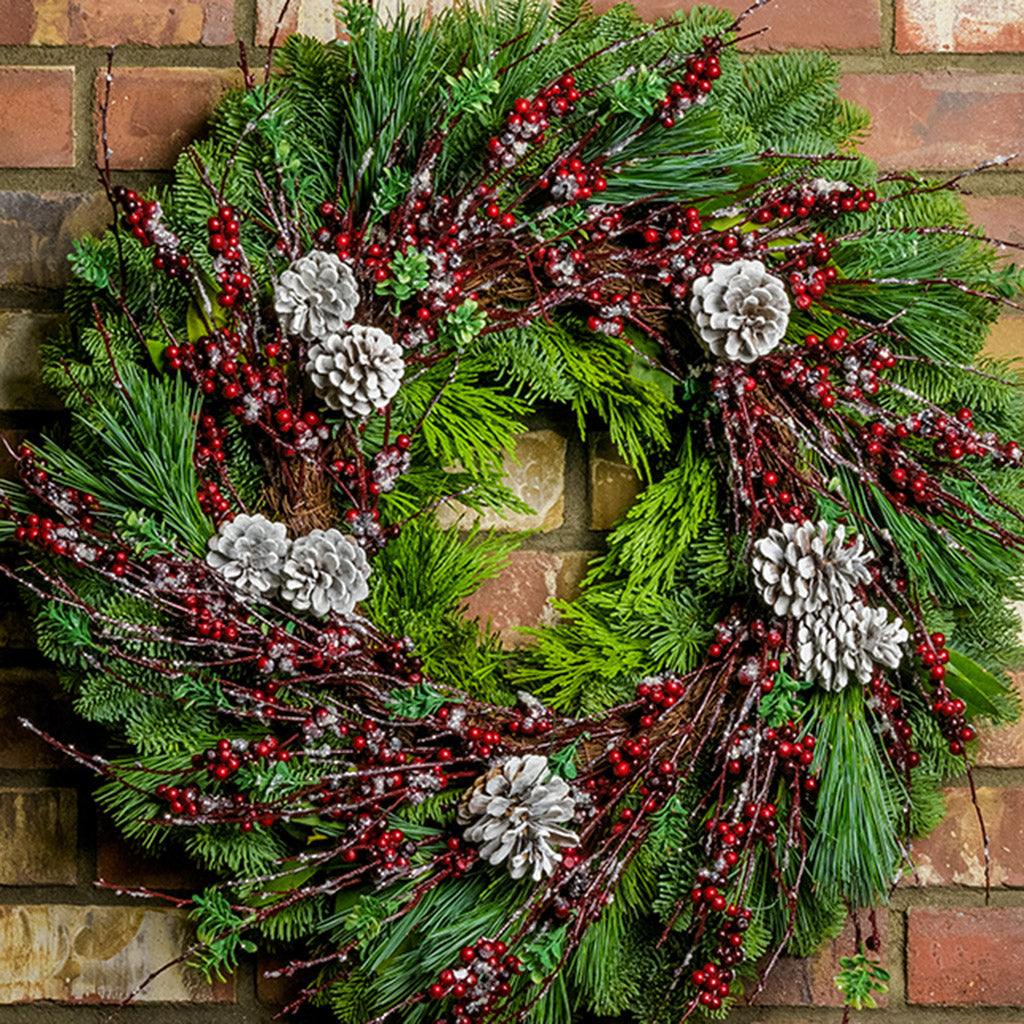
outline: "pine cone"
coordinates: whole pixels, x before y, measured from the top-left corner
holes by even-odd
[[[330,408],[340,411],[348,419],[364,419],[387,404],[399,389],[404,366],[402,350],[385,331],[370,326],[354,325],[343,333],[330,335],[310,348],[305,369],[311,378],[317,393]]]
[[[300,611],[312,611],[321,618],[330,612],[347,616],[368,593],[367,579],[371,571],[364,552],[353,540],[335,529],[323,530],[316,529],[294,541],[282,569],[281,595]]]
[[[755,543],[751,567],[762,597],[777,615],[797,617],[824,608],[845,605],[854,599],[854,587],[861,583],[869,583],[872,577],[869,569],[870,553],[865,551],[863,536],[857,535],[851,544],[844,545],[845,527],[838,525],[832,540],[828,540],[829,524],[823,520],[816,523],[807,521],[801,524],[784,524],[781,529],[771,529],[768,535]]]
[[[712,356],[749,364],[774,349],[784,337],[788,325],[790,302],[783,282],[768,272],[760,261],[753,260],[740,260],[715,265],[711,275],[699,277],[693,282],[690,308],[702,343]]]
[[[275,290],[274,305],[282,331],[286,334],[300,336],[307,341],[313,341],[343,329],[350,322],[360,300],[355,278],[349,267],[334,254],[315,250],[290,265],[281,275]]]
[[[261,515],[238,514],[232,519],[221,524],[216,535],[209,539],[206,560],[220,575],[239,588],[252,594],[263,595],[271,593],[279,586],[282,567],[291,545],[284,524],[272,522]]]
[[[557,847],[575,845],[579,836],[559,825],[571,820],[575,812],[575,802],[566,781],[550,772],[546,758],[537,754],[524,757],[514,756],[477,779],[461,800],[458,811],[458,823],[467,827],[463,835],[468,842],[481,843],[479,855],[495,866],[507,860],[510,876],[518,880],[531,868],[534,882],[553,873],[559,862]]]
[[[876,664],[891,668],[898,667],[903,655],[902,646],[910,636],[899,620],[889,620],[885,608],[872,608],[858,601],[808,614],[799,621],[796,640],[796,657],[798,671],[805,680],[819,682],[826,690],[837,692],[845,688],[852,679],[864,686],[869,684]]]

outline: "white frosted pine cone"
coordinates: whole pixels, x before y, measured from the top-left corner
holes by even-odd
[[[310,611],[321,617],[332,612],[339,615],[348,615],[369,592],[367,582],[371,570],[363,549],[350,538],[333,528],[325,531],[316,529],[294,541],[282,569],[281,595],[298,611]]]
[[[872,608],[858,601],[840,607],[825,609],[807,615],[799,621],[796,640],[797,668],[803,679],[821,684],[827,691],[838,692],[854,681],[864,686],[869,684],[876,664],[889,668],[896,668],[903,657],[903,646],[910,635],[899,620],[890,620],[885,608]]]
[[[774,349],[784,337],[788,324],[790,309],[790,301],[782,280],[768,272],[763,263],[755,260],[738,260],[731,263],[719,263],[714,266],[711,274],[694,279],[690,307],[700,339],[707,350],[714,358],[750,363]]]
[[[281,578],[281,570],[291,545],[284,524],[272,522],[262,515],[250,515],[242,513],[221,524],[216,534],[209,539],[206,562],[224,578],[242,590],[257,595],[266,595],[277,589]]]
[[[282,331],[286,334],[300,336],[307,341],[313,341],[343,329],[351,321],[360,300],[356,280],[350,268],[334,254],[315,250],[295,261],[282,273],[275,289],[274,306]]]
[[[557,847],[576,845],[578,836],[561,825],[574,817],[575,801],[565,780],[551,772],[545,756],[529,755],[524,757],[514,756],[477,779],[461,800],[458,811],[458,823],[466,827],[464,834],[466,841],[480,845],[479,855],[495,866],[506,861],[511,878],[520,879],[530,870],[534,882],[553,873],[560,861]]]
[[[768,535],[755,543],[751,566],[761,596],[777,615],[797,617],[824,608],[848,604],[854,597],[854,587],[861,583],[869,583],[872,577],[868,566],[872,554],[865,550],[863,536],[858,534],[850,544],[845,544],[845,526],[837,525],[833,538],[829,541],[829,523],[806,521],[800,524],[785,523],[781,529],[771,529]]]
[[[402,350],[385,331],[371,326],[354,325],[342,333],[329,335],[310,348],[305,368],[317,393],[331,409],[339,411],[348,419],[365,419],[378,409],[387,405],[400,388],[404,365]]]

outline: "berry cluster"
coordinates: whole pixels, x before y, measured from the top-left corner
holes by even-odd
[[[201,796],[199,788],[195,785],[177,786],[169,786],[161,784],[155,788],[154,795],[168,805],[168,813],[174,816],[185,815],[191,817],[197,816],[200,812],[198,804]]]
[[[191,763],[194,768],[205,770],[213,778],[219,781],[226,781],[245,764],[249,764],[264,760],[287,762],[291,756],[289,752],[279,747],[276,737],[269,735],[255,744],[241,738],[231,739],[221,738],[216,745],[192,756]]]
[[[512,977],[524,972],[524,965],[520,959],[507,951],[506,943],[481,937],[473,946],[467,945],[460,950],[459,965],[441,971],[436,982],[429,986],[426,995],[434,1001],[451,997],[455,1004],[451,1017],[445,1020],[453,1024],[477,1024],[493,1012],[499,1001],[510,994]]]
[[[189,281],[192,275],[190,257],[179,251],[180,239],[162,223],[162,210],[159,203],[153,200],[144,200],[134,191],[117,185],[112,191],[113,198],[123,210],[122,224],[140,243],[144,248],[153,247],[154,251],[152,261],[154,268],[160,270],[168,277]]]
[[[692,972],[691,981],[700,991],[699,1000],[700,1004],[712,1010],[720,1009],[724,999],[730,994],[730,983],[734,977],[734,972],[728,967],[721,968],[713,962],[707,962],[700,968]],[[741,916],[731,923],[732,931],[727,932],[730,940],[734,934],[742,941],[742,931],[748,927],[751,914],[750,910],[737,911]],[[724,925],[720,932],[726,930]]]
[[[868,691],[867,705],[874,711],[879,722],[886,751],[893,764],[901,770],[906,771],[920,765],[920,755],[910,747],[913,731],[902,701],[886,680],[885,675],[879,670],[875,670]]]
[[[232,207],[225,205],[220,208],[217,215],[207,220],[208,250],[214,258],[214,274],[220,289],[217,300],[222,307],[232,307],[249,301],[252,296],[252,280],[241,248],[240,237],[240,224],[237,213]]]
[[[920,663],[925,668],[934,687],[931,709],[952,754],[959,755],[964,754],[965,744],[976,738],[976,731],[965,720],[966,705],[964,701],[951,695],[945,681],[950,654],[944,634],[936,632],[918,638],[917,652]]]
[[[212,463],[221,464],[225,461],[226,455],[224,444],[226,437],[226,431],[218,425],[215,417],[209,414],[203,414],[199,419],[199,429],[197,433],[196,446],[193,460],[197,468],[205,468]]]
[[[369,493],[374,496],[393,491],[397,485],[399,478],[408,472],[411,466],[411,458],[409,452],[411,445],[411,437],[403,434],[396,438],[395,444],[386,446],[379,451],[372,461],[371,480],[368,486]]]
[[[658,717],[673,707],[686,694],[686,688],[678,677],[670,673],[665,673],[658,676],[646,677],[636,688],[636,695],[642,713],[639,720],[640,728],[651,729]]]
[[[727,750],[726,771],[733,776],[741,774],[745,766],[758,765],[767,770],[773,757],[785,775],[789,777],[791,785],[802,788],[805,792],[814,793],[819,783],[814,775],[809,774],[809,769],[813,762],[816,737],[809,733],[802,733],[794,722],[790,721],[779,728],[767,727],[759,731],[746,724],[738,729]]]
[[[714,83],[721,75],[721,71],[718,54],[721,46],[720,40],[705,37],[703,52],[688,59],[686,65],[686,71],[681,80],[672,82],[667,93],[659,103],[656,115],[664,127],[671,128],[690,106],[704,102],[711,91]]]
[[[532,99],[520,98],[515,101],[512,110],[507,114],[504,132],[488,141],[488,150],[490,154],[489,168],[512,167],[534,146],[543,144],[550,117],[563,117],[573,112],[580,94],[575,87],[575,78],[568,73]]]
[[[763,694],[769,694],[774,687],[775,676],[781,670],[778,655],[783,643],[782,631],[778,625],[766,625],[762,619],[756,619],[748,624],[736,617],[715,624],[715,637],[708,649],[708,659],[717,660],[728,654],[734,658],[737,666],[736,679],[743,687],[758,685]]]
[[[785,221],[791,218],[804,219],[812,215],[834,217],[853,211],[866,212],[877,199],[876,191],[870,189],[864,190],[845,182],[829,182],[822,179],[813,179],[800,188],[780,190],[763,198],[750,217],[753,222],[764,224],[774,220]]]
[[[551,196],[557,201],[570,205],[590,199],[594,194],[600,194],[607,189],[607,180],[602,175],[597,165],[592,164],[588,165],[575,157],[562,162],[550,178],[543,178],[538,181],[539,187],[550,190]]]

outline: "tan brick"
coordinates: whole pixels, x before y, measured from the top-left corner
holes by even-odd
[[[1017,196],[974,196],[963,197],[967,212],[973,222],[983,229],[987,235],[999,241],[1012,243],[1022,248],[1003,247],[1000,254],[1013,262],[1024,263],[1024,198]]]
[[[63,736],[67,736],[68,723],[72,720],[68,698],[60,689],[53,673],[27,669],[5,668],[0,670],[0,769],[32,770],[66,766],[68,762],[64,756],[20,723],[19,719],[26,718],[38,727],[52,733],[64,729]]]
[[[225,45],[234,41],[232,0],[177,0],[172,4],[156,4],[146,0],[6,0],[9,9],[0,23],[0,44],[103,46],[130,43],[159,46],[188,44]]]
[[[896,49],[900,52],[957,52],[980,53],[1024,50],[1024,0],[897,0],[895,28]]]
[[[0,885],[72,885],[76,884],[77,820],[76,792],[70,789],[0,789]]]
[[[55,332],[60,318],[55,314],[20,311],[0,312],[0,409],[6,410],[56,408],[60,406],[59,399],[41,382],[39,351],[40,344]]]
[[[912,168],[923,170],[970,167],[997,156],[1019,151],[1024,147],[1024,75],[940,71],[917,74],[850,74],[843,77],[841,95],[869,109],[874,127],[862,150],[883,169]]]
[[[984,851],[977,813],[972,803],[969,789],[964,786],[945,789],[946,817],[927,837],[914,841],[912,849],[916,870],[916,883],[927,886],[954,884],[981,887],[985,885]],[[1024,861],[1020,858],[1024,845],[1024,788],[978,787],[977,798],[989,837],[992,886],[1024,886]],[[906,884],[915,884],[915,876],[909,876]]]
[[[234,69],[150,67],[132,67],[115,70],[108,119],[108,139],[112,166],[119,169],[170,168],[183,147],[201,132],[216,104],[228,90],[242,84],[240,72]],[[99,72],[96,80],[97,100],[104,96],[104,72]],[[99,114],[97,110],[97,155],[102,156],[99,134]]]
[[[516,440],[513,456],[506,458],[503,468],[506,485],[533,509],[533,513],[510,513],[504,518],[489,510],[480,515],[457,502],[446,503],[438,509],[438,518],[443,526],[451,526],[461,518],[467,524],[478,518],[482,527],[502,532],[529,530],[551,531],[562,525],[564,510],[564,482],[566,439],[550,429],[523,433]]]
[[[125,999],[153,971],[175,960],[194,940],[185,912],[160,908],[117,906],[0,906],[0,1003],[16,1003],[40,1000],[91,1003],[118,1003]],[[139,1002],[209,1002],[234,1001],[234,981],[207,985],[189,967],[178,963],[158,975],[134,999]]]
[[[846,49],[868,48],[881,45],[880,0],[788,0],[783,3],[773,3],[751,15],[741,26],[740,35],[763,29],[767,31],[740,44],[743,49],[787,49],[800,47]],[[696,4],[671,0],[634,0],[637,11],[647,20],[669,17],[676,10],[688,11]],[[738,15],[751,6],[751,0],[718,0],[713,6],[724,8]],[[595,9],[604,12],[614,5],[615,0],[596,0]]]
[[[491,621],[493,628],[500,632],[506,646],[515,647],[530,643],[530,639],[515,631],[517,627],[534,627],[554,622],[557,614],[552,605],[553,600],[570,600],[575,597],[592,552],[563,552],[517,551],[511,554],[508,566],[495,578],[485,582],[467,603],[467,616]]]
[[[275,42],[279,44],[287,35],[297,33],[326,41],[342,37],[339,19],[335,16],[336,6],[333,0],[292,0],[284,14]],[[256,6],[257,16],[256,45],[267,45],[273,35],[284,6],[282,0],[257,0]]]
[[[0,67],[0,140],[0,166],[33,168],[73,166],[75,161],[73,113],[74,67]]]
[[[907,999],[909,1003],[954,1006],[1018,1006],[1024,1003],[1024,908],[1004,908],[986,907],[967,909],[914,908],[908,910],[907,933]]]
[[[283,0],[256,0],[256,12],[257,16],[256,45],[268,45],[280,18],[281,24],[276,37],[275,46],[290,34],[297,33],[326,41],[344,37],[340,22],[336,16],[338,6],[335,0],[291,0],[282,18]],[[405,0],[402,5],[407,13],[414,14],[420,11],[431,12],[435,7],[441,8],[447,5],[445,0]],[[394,14],[400,6],[400,0],[379,0],[375,6],[382,17],[386,18]]]
[[[1024,317],[1018,316],[1003,316],[990,329],[989,337],[984,350],[985,355],[995,358],[1003,359],[1024,357]]]
[[[1008,767],[1024,766],[1024,714],[1015,723],[999,728],[986,727],[980,730],[975,755],[975,761],[979,766]],[[1013,686],[1024,701],[1024,671],[1012,672]],[[1019,329],[1022,333],[1019,340],[1024,344],[1024,320],[1021,320]]]
[[[850,923],[840,935],[809,958],[782,957],[767,981],[764,990],[756,999],[757,1005],[835,1007],[842,1006],[843,996],[835,986],[834,979],[840,970],[839,960],[856,952],[855,928]],[[881,951],[869,954],[886,963],[887,915],[882,912],[877,915],[877,920]],[[865,938],[872,932],[865,914],[860,921]],[[876,996],[879,1006],[886,1007],[888,995],[880,994]],[[754,992],[752,984],[746,991]]]
[[[610,529],[626,512],[634,502],[641,489],[640,478],[623,459],[607,434],[599,434],[591,440],[589,458],[591,502],[591,528],[601,530]]]
[[[46,288],[62,287],[70,277],[70,269],[67,259],[72,240],[88,232],[100,232],[108,220],[110,207],[100,193],[42,192],[38,193],[7,191],[0,191],[0,286]]]

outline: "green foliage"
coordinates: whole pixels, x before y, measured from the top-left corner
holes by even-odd
[[[500,91],[500,85],[489,65],[481,65],[474,67],[463,67],[458,77],[446,73],[444,77],[450,89],[446,113],[442,124],[446,127],[455,118],[469,112],[482,115],[490,105],[492,96]]]
[[[835,979],[836,986],[844,994],[844,1005],[860,1011],[865,1008],[873,1009],[877,1006],[874,993],[882,994],[888,991],[888,983],[891,977],[890,973],[882,967],[880,961],[868,958],[863,949],[853,957],[844,957],[840,959],[840,972]]]
[[[110,264],[97,240],[89,236],[72,241],[72,251],[68,256],[74,275],[95,288],[102,290],[107,288],[110,280]]]
[[[399,303],[411,297],[427,285],[429,278],[429,262],[426,254],[410,247],[403,253],[397,254],[391,264],[389,277],[375,286],[379,294],[391,296]]]
[[[420,719],[433,715],[446,702],[446,698],[436,691],[428,684],[421,684],[411,688],[393,692],[388,705],[394,715],[405,718]]]
[[[139,528],[128,520],[144,509],[196,553],[202,553],[214,528],[196,500],[198,479],[192,459],[196,435],[196,421],[202,397],[181,379],[156,379],[127,364],[118,371],[123,386],[116,404],[111,406],[97,402],[75,415],[79,423],[90,432],[96,447],[102,454],[98,466],[91,465],[75,452],[47,440],[40,448],[41,453],[63,484],[96,497],[106,515],[114,515],[131,529]]]
[[[378,187],[374,195],[373,205],[375,214],[379,217],[393,211],[408,194],[412,179],[411,173],[402,169],[393,167],[388,167],[383,170]]]
[[[242,931],[247,927],[249,920],[238,915],[222,892],[215,888],[209,888],[203,893],[192,897],[194,907],[188,916],[196,924],[198,937],[202,945],[193,955],[190,965],[201,973],[208,983],[216,978],[224,981],[237,966],[240,953],[255,953],[257,946],[250,940],[242,937]]]
[[[814,836],[809,852],[809,867],[813,876],[833,887],[853,906],[866,906],[888,895],[905,857],[898,841],[901,800],[898,782],[886,774],[878,753],[878,742],[867,720],[862,694],[851,686],[836,694],[817,693],[808,706],[807,727],[817,738],[815,765],[820,771],[818,796],[813,823]]]

